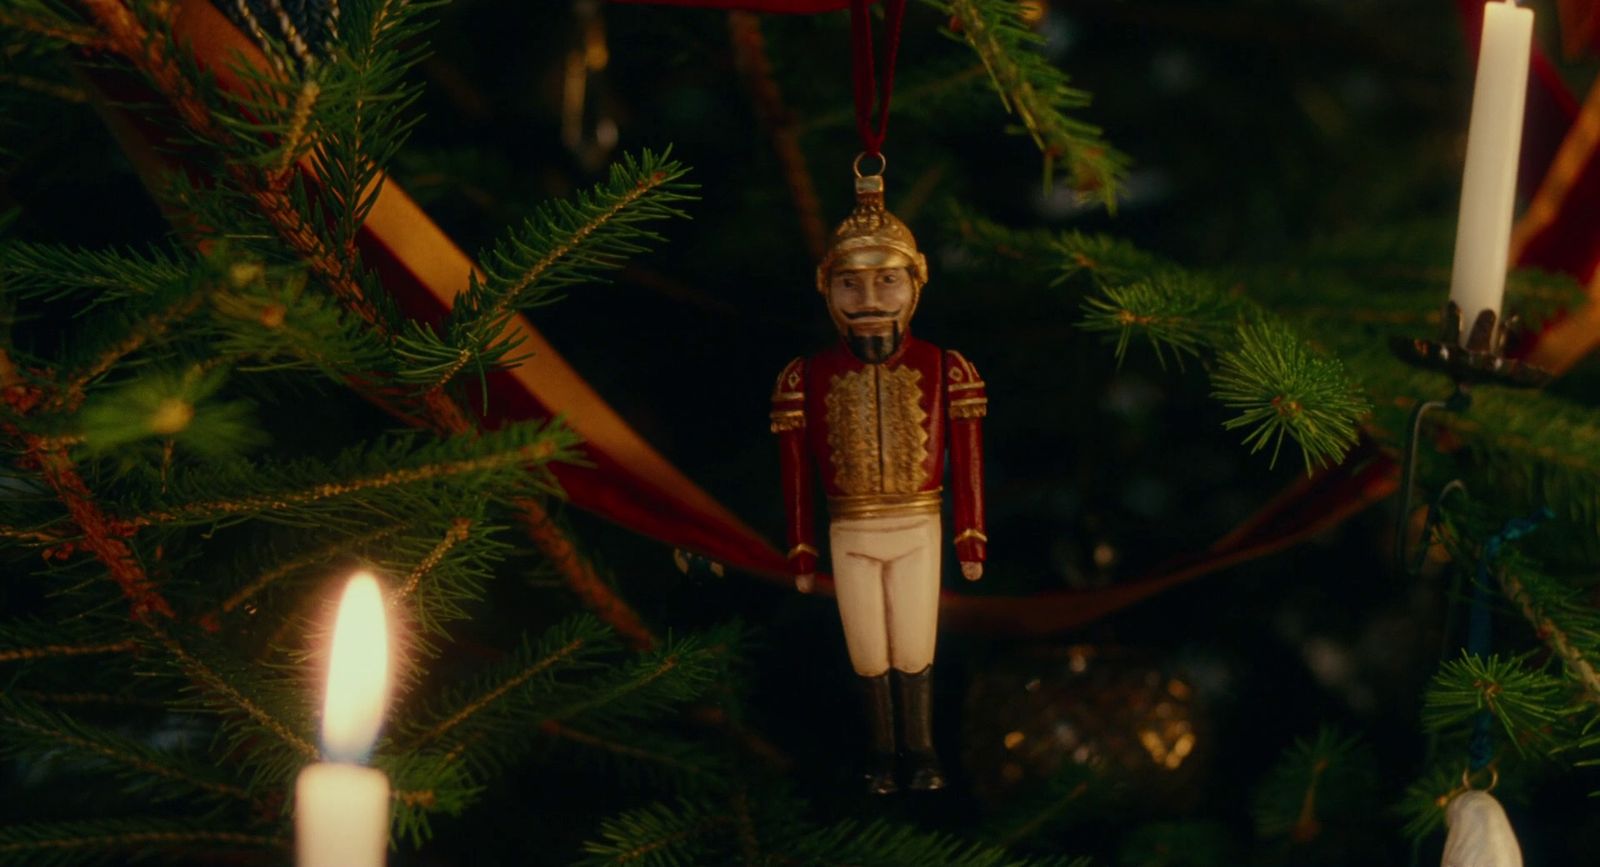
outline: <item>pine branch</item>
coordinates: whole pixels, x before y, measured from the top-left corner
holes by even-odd
[[[1322,727],[1314,739],[1298,739],[1277,763],[1256,793],[1254,810],[1258,831],[1263,837],[1284,838],[1295,844],[1306,844],[1323,838],[1330,825],[1347,826],[1364,820],[1377,794],[1377,767],[1375,757],[1358,736],[1344,734],[1332,727]]]
[[[1068,236],[1057,247],[1067,256],[1062,272],[1067,276],[1088,270],[1101,285],[1099,295],[1086,298],[1081,328],[1116,335],[1116,356],[1120,363],[1135,333],[1147,338],[1163,367],[1169,352],[1180,365],[1184,356],[1198,356],[1207,351],[1217,353],[1217,367],[1212,376],[1214,398],[1241,413],[1223,424],[1226,429],[1248,428],[1244,442],[1255,452],[1271,444],[1274,465],[1286,437],[1301,448],[1307,472],[1339,461],[1356,444],[1359,424],[1371,406],[1338,360],[1309,349],[1282,321],[1248,300],[1221,292],[1211,279],[1194,276],[1119,244],[1098,242],[1082,236]],[[1129,283],[1111,282],[1143,271],[1154,275]]]
[[[579,726],[586,729],[611,728],[645,718],[669,714],[705,694],[726,673],[726,638],[714,635],[708,638],[671,639],[653,651],[643,653],[621,665],[607,668],[592,679],[571,683],[550,677],[515,676],[450,718],[449,754],[481,775],[495,774],[522,758],[530,745],[502,735],[553,721],[562,726]],[[542,668],[530,674],[544,674]]]
[[[593,762],[593,753],[600,753],[617,761],[621,770],[627,770],[636,762],[688,777],[700,777],[708,773],[710,766],[702,757],[694,755],[688,746],[680,742],[642,736],[637,732],[603,735],[552,720],[545,720],[537,727],[540,732],[562,741],[577,745],[590,752],[586,758]]]
[[[477,490],[480,495],[507,493],[539,483],[532,473],[508,473],[509,468],[540,468],[552,461],[571,460],[575,436],[559,426],[524,423],[472,438],[463,436],[413,449],[406,438],[367,451],[349,451],[329,465],[306,462],[272,468],[268,473],[258,466],[236,466],[193,472],[172,482],[172,500],[155,506],[122,522],[133,529],[161,525],[193,525],[249,517],[273,517],[283,520],[306,521],[309,507],[361,502],[379,494],[394,498],[410,489],[442,484]],[[216,498],[216,491],[236,490]]]
[[[455,816],[464,813],[482,794],[483,788],[472,781],[460,765],[437,753],[407,751],[400,754],[378,753],[371,762],[388,776],[393,792],[391,812],[392,836],[408,840],[419,849],[432,835],[431,817],[435,815]]]
[[[658,646],[659,639],[642,618],[601,576],[589,559],[583,556],[568,534],[562,529],[539,501],[531,498],[522,498],[515,501],[519,522],[550,563],[560,571],[568,587],[589,611],[593,612],[636,650],[645,650]]]
[[[645,225],[686,214],[675,205],[692,199],[692,186],[681,182],[688,169],[670,158],[670,150],[659,155],[645,150],[638,159],[628,156],[611,166],[609,180],[569,201],[557,199],[539,208],[523,225],[481,256],[482,279],[474,275],[467,291],[456,298],[443,337],[422,326],[414,326],[400,338],[396,350],[407,363],[400,376],[431,393],[441,389],[471,363],[481,369],[502,365],[515,346],[505,336],[507,323],[517,310],[548,301],[559,289],[600,279],[603,273],[621,268],[629,257],[647,250],[646,243],[662,237]]]
[[[447,692],[442,701],[422,716],[434,719],[430,724],[415,718],[404,726],[409,750],[419,750],[445,742],[460,743],[465,738],[457,731],[481,715],[519,717],[531,710],[533,697],[551,688],[554,676],[560,672],[592,669],[599,664],[598,658],[612,649],[607,640],[607,632],[596,620],[577,616],[545,632],[536,645],[525,638],[520,647],[509,658],[467,684]]]
[[[724,674],[734,637],[726,630],[702,635],[671,639],[658,648],[642,654],[630,663],[607,672],[599,680],[571,693],[565,701],[551,701],[540,708],[540,717],[559,721],[578,719],[602,721],[634,719],[664,712],[702,696],[718,682],[719,676]]]
[[[1426,693],[1422,717],[1425,728],[1432,732],[1468,726],[1479,712],[1487,710],[1501,727],[1507,740],[1520,755],[1526,755],[1530,745],[1538,745],[1545,751],[1553,744],[1551,728],[1560,722],[1564,684],[1545,673],[1524,668],[1517,659],[1504,659],[1494,654],[1485,659],[1464,652],[1460,659],[1446,662],[1435,676]]]
[[[170,29],[170,21],[159,17],[163,9],[142,6],[135,12],[116,0],[84,0],[83,4],[107,40],[108,46],[140,72],[157,92],[163,95],[192,134],[223,152],[243,156],[239,137],[228,127],[226,112],[214,111],[196,80],[200,75],[191,58],[177,58],[168,53],[168,47],[178,44]],[[251,200],[280,237],[336,296],[368,323],[377,326],[385,320],[368,296],[357,274],[353,250],[333,250],[304,217],[284,178],[268,178],[248,158],[226,160],[226,177]]]
[[[1181,369],[1184,356],[1198,357],[1201,352],[1221,344],[1230,326],[1226,312],[1229,306],[1210,285],[1174,274],[1170,279],[1137,282],[1102,288],[1101,295],[1087,297],[1083,302],[1084,316],[1079,326],[1086,330],[1115,335],[1115,356],[1120,365],[1134,336],[1139,333],[1148,341],[1159,363],[1165,368],[1169,353]]]
[[[599,840],[586,842],[582,848],[588,857],[577,863],[582,867],[686,867],[693,864],[706,864],[704,836],[728,828],[734,819],[716,807],[688,802],[680,802],[676,805],[656,804],[626,812],[601,822]]]
[[[1559,596],[1546,592],[1541,603],[1528,589],[1536,579],[1525,571],[1520,578],[1517,570],[1509,565],[1497,571],[1503,594],[1516,605],[1535,632],[1561,659],[1568,673],[1578,683],[1585,701],[1600,708],[1600,676],[1592,660],[1597,639],[1600,635],[1600,620],[1592,606],[1585,604],[1579,595],[1564,587],[1558,591]]]
[[[105,692],[51,692],[35,690],[15,690],[12,694],[19,698],[47,705],[58,705],[73,706],[94,705],[118,708],[135,708],[147,710],[166,710],[167,704],[162,700]]]
[[[1077,764],[1069,764],[1064,766],[1035,791],[1022,796],[995,822],[991,822],[994,840],[1003,847],[1010,848],[1046,832],[1060,832],[1074,820],[1084,821],[1092,805],[1108,797],[1101,780],[1090,768]]]
[[[363,323],[344,313],[341,306],[320,294],[305,291],[303,274],[256,269],[236,276],[232,290],[211,297],[212,324],[216,330],[214,346],[223,357],[244,362],[235,366],[245,372],[282,371],[304,367],[315,369],[343,385],[354,370],[365,376],[386,372],[390,366],[390,352]]]
[[[232,612],[253,599],[279,581],[317,565],[360,551],[370,544],[389,538],[407,529],[408,523],[390,523],[353,536],[340,535],[335,541],[293,557],[260,573],[257,577],[233,593],[209,614],[201,618],[202,622],[214,622],[221,616]]]
[[[182,857],[216,859],[226,852],[240,850],[277,852],[288,847],[288,838],[272,834],[242,832],[230,825],[173,820],[165,817],[141,817],[0,826],[0,863],[29,867],[58,867],[103,861],[114,856],[130,863]]]
[[[1202,296],[1209,295],[1221,303],[1225,299],[1213,286],[1183,273],[1161,257],[1137,247],[1127,240],[1109,235],[1069,231],[1053,237],[1043,231],[1036,233],[1059,267],[1060,279],[1064,281],[1080,274],[1089,274],[1100,287],[1120,286],[1156,275],[1172,280],[1192,280],[1190,290]],[[1007,236],[1015,237],[1013,230],[997,227],[996,237],[1002,244]],[[1222,308],[1225,313],[1229,305],[1223,303]]]
[[[1396,810],[1405,820],[1402,833],[1409,839],[1420,840],[1432,834],[1445,824],[1445,809],[1450,799],[1461,791],[1462,766],[1441,765],[1432,769],[1422,777],[1408,786]]]
[[[234,662],[225,669],[201,659],[176,640],[156,629],[155,636],[160,645],[167,650],[184,674],[201,686],[201,696],[206,705],[216,712],[250,721],[254,730],[268,735],[284,749],[273,748],[270,742],[254,740],[254,736],[241,727],[227,731],[234,746],[261,762],[260,778],[275,781],[286,780],[293,767],[308,760],[315,761],[320,757],[318,749],[297,731],[307,727],[284,722],[288,716],[268,706],[282,703],[266,697],[252,695],[241,684],[250,681],[255,673],[251,664]],[[221,663],[226,659],[219,654],[212,654],[212,661]],[[299,699],[299,690],[292,687],[287,692]]]
[[[1308,475],[1315,467],[1336,464],[1357,442],[1357,420],[1369,413],[1370,405],[1336,359],[1311,354],[1284,328],[1271,322],[1239,329],[1237,348],[1222,355],[1213,378],[1215,396],[1227,406],[1243,412],[1223,424],[1226,429],[1251,428],[1244,441],[1254,453],[1272,442],[1274,464],[1286,435],[1301,447]]]
[[[166,448],[179,447],[212,460],[232,459],[266,441],[254,419],[253,405],[243,401],[210,401],[223,388],[228,372],[195,365],[182,372],[159,370],[151,371],[89,400],[75,419],[87,456],[102,456],[155,438]]]
[[[133,618],[137,621],[148,622],[158,615],[171,619],[175,614],[167,600],[160,594],[131,549],[100,508],[64,449],[59,446],[50,447],[38,436],[21,434],[14,425],[6,424],[7,433],[22,440],[27,459],[38,468],[46,483],[65,507],[81,534],[80,545],[94,554],[107,569],[109,575],[129,601]],[[17,388],[21,384],[13,377],[0,377],[0,385],[7,389]],[[0,351],[0,370],[15,368]]]
[[[103,250],[9,240],[0,246],[0,288],[8,298],[51,302],[71,299],[84,304],[83,310],[89,311],[105,304],[139,300],[168,292],[170,287],[189,285],[192,271],[189,263],[157,249],[150,249],[143,252]]]
[[[197,794],[248,802],[252,798],[246,790],[220,777],[212,766],[200,765],[175,755],[153,749],[144,743],[104,730],[92,727],[64,714],[47,710],[13,696],[0,696],[0,727],[8,732],[0,752],[10,756],[49,756],[53,759],[63,755],[87,762],[91,769],[109,763],[114,774],[122,778],[127,793],[163,800],[190,798]]]
[[[778,863],[825,867],[896,867],[907,864],[937,864],[943,867],[1090,867],[1089,859],[1060,856],[1036,859],[1015,857],[998,848],[965,842],[951,835],[935,833],[878,820],[868,823],[846,821],[805,834],[772,841],[770,848],[780,853]]]
[[[1047,184],[1057,159],[1065,161],[1074,188],[1094,195],[1113,211],[1128,160],[1112,148],[1101,138],[1101,129],[1069,116],[1068,111],[1089,105],[1090,95],[1069,85],[1068,77],[1035,50],[1041,40],[1021,18],[1021,6],[1009,0],[924,0],[952,20],[952,36],[966,43],[978,56],[989,72],[991,82],[1007,111],[1016,114],[1045,157],[1045,175]]]
[[[91,51],[103,49],[104,41],[94,29],[60,15],[59,8],[34,0],[11,0],[7,8],[0,10],[0,27],[34,34],[49,40]]]
[[[403,599],[416,593],[423,578],[433,571],[451,550],[457,545],[468,538],[472,525],[472,519],[464,517],[457,517],[452,519],[449,526],[440,542],[408,573],[395,593],[396,597]]]
[[[83,641],[65,641],[61,625],[29,621],[0,622],[0,662],[30,662],[42,659],[128,653],[137,649],[137,642],[131,638],[112,641],[104,641],[105,633],[94,633],[99,640],[89,639],[87,632]]]

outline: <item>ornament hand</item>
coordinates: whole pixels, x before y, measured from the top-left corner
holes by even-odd
[[[967,581],[976,581],[980,580],[983,574],[983,562],[962,561],[960,565],[962,574]]]
[[[799,592],[809,594],[814,589],[815,581],[815,573],[802,573],[795,576],[795,587]]]

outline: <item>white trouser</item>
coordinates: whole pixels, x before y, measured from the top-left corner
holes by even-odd
[[[843,519],[830,523],[830,538],[837,598],[852,666],[860,676],[876,676],[886,673],[891,666],[904,673],[919,673],[933,662],[936,638],[941,564],[941,523],[938,513],[921,515]]]

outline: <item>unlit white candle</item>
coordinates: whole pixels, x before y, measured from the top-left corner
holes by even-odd
[[[332,761],[314,764],[302,770],[296,784],[296,847],[298,867],[381,867],[385,863],[389,832],[390,786],[383,772],[358,764],[367,758],[380,727],[388,695],[388,632],[382,592],[375,577],[360,572],[349,580],[340,602],[335,624],[324,704],[323,733],[324,752]]]
[[[1484,309],[1500,314],[1505,285],[1532,39],[1534,13],[1511,2],[1486,2],[1482,35],[1468,137],[1450,295],[1464,316],[1460,342],[1464,345],[1476,319]]]

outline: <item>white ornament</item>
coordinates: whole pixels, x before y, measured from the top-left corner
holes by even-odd
[[[1441,867],[1522,867],[1523,861],[1518,842],[1505,812],[1497,800],[1486,791],[1472,790],[1455,797],[1447,807],[1446,822],[1450,829],[1445,842]]]

